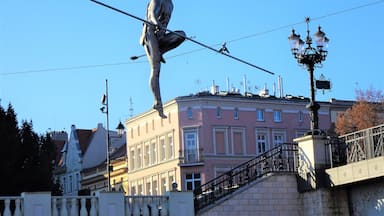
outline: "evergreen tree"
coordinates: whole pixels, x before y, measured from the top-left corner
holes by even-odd
[[[40,165],[38,172],[39,171],[40,182],[41,182],[39,190],[44,191],[51,191],[54,186],[53,180],[52,178],[53,164],[55,159],[55,155],[56,149],[51,138],[49,134],[46,134],[46,136],[41,136],[40,139],[39,163]]]
[[[0,179],[0,195],[20,195],[21,192],[34,191],[54,191],[55,194],[59,194],[60,190],[58,186],[53,183],[52,172],[53,166],[52,162],[55,158],[56,150],[52,140],[48,134],[44,136],[39,136],[33,130],[33,126],[32,122],[23,121],[21,127],[19,128],[16,114],[11,104],[6,111],[0,104],[0,106],[0,171],[2,175]]]
[[[23,160],[21,165],[21,169],[19,173],[22,177],[17,180],[22,180],[19,182],[22,186],[23,191],[38,191],[39,179],[39,168],[40,164],[39,157],[39,136],[32,130],[33,126],[32,127],[32,122],[28,122],[24,121],[22,124],[21,131],[20,131],[22,147],[21,155]]]
[[[0,169],[2,174],[6,178],[1,178],[0,183],[0,192],[7,194],[14,195],[14,188],[18,187],[17,183],[13,177],[15,177],[18,170],[20,158],[19,154],[21,145],[20,140],[19,134],[18,123],[16,118],[16,114],[11,104],[6,111],[0,106]]]

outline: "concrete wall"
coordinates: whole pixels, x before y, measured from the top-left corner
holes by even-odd
[[[349,188],[349,192],[351,209],[351,215],[358,216],[363,216],[370,215],[368,216],[384,215],[384,182],[383,179],[372,182],[368,182],[364,184],[359,184]]]
[[[275,174],[254,183],[244,190],[236,192],[232,195],[227,197],[225,201],[221,201],[215,206],[202,212],[197,215],[204,216],[227,216],[239,215],[243,216],[252,215],[274,216],[278,215],[295,216],[303,215],[301,196],[297,190],[296,176],[291,174]]]

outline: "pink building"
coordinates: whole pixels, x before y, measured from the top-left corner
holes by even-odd
[[[305,106],[310,101],[306,98],[300,97],[291,97],[279,98],[267,95],[262,96],[234,94],[225,92],[219,92],[212,94],[205,92],[194,95],[178,97],[163,105],[167,119],[161,119],[155,111],[151,110],[126,120],[127,137],[128,179],[129,194],[144,195],[152,195],[161,194],[170,189],[173,182],[177,182],[179,190],[192,190],[196,187],[242,163],[282,143],[291,143],[294,138],[301,136],[309,130],[309,113]],[[321,107],[319,111],[319,127],[325,131],[329,129],[331,124],[331,103],[321,102]]]

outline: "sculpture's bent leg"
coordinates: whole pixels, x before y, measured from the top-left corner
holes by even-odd
[[[185,39],[186,35],[184,31],[174,31],[178,34],[172,33],[168,33],[163,37],[159,40],[159,49],[161,53],[162,54],[163,54],[177,47],[185,41]]]

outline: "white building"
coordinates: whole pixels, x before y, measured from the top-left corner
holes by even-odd
[[[69,139],[60,151],[61,157],[59,162],[55,170],[55,176],[60,182],[63,195],[77,195],[81,188],[81,170],[94,167],[106,160],[107,152],[107,131],[100,122],[95,129],[76,129],[75,125],[72,125]],[[125,136],[119,137],[115,131],[110,131],[109,134],[110,134],[111,152],[115,149],[119,148],[125,144]]]

